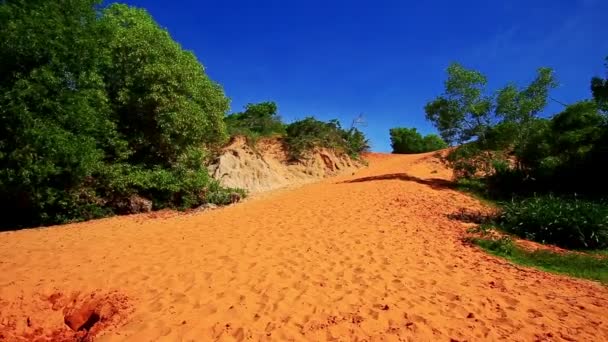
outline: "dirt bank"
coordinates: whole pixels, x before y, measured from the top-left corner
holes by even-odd
[[[225,186],[245,189],[254,194],[287,187],[292,187],[313,182],[324,178],[346,173],[351,173],[363,166],[361,162],[351,159],[348,155],[324,148],[318,149],[309,153],[299,161],[290,160],[287,150],[283,143],[281,138],[265,138],[257,142],[254,147],[250,146],[243,137],[236,137],[227,147],[223,148],[222,152],[215,162],[209,168],[211,175]]]

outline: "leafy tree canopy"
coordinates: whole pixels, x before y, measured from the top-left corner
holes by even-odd
[[[607,78],[603,79],[599,77],[593,77],[591,83],[591,89],[593,97],[598,104],[599,108],[608,114],[608,75]],[[608,57],[606,57],[606,66],[608,69]]]
[[[429,102],[425,107],[426,116],[428,120],[434,123],[445,141],[459,144],[478,139],[485,140],[490,128],[501,120],[522,123],[531,121],[546,105],[549,91],[557,85],[550,68],[540,68],[535,79],[526,87],[520,89],[512,83],[501,89],[494,95],[488,95],[486,88],[487,80],[485,76],[477,71],[467,69],[460,64],[454,63],[448,67],[444,94]]]
[[[225,121],[227,127],[230,135],[235,135],[239,134],[248,135],[253,134],[261,136],[267,136],[275,134],[281,134],[285,132],[285,126],[282,122],[278,112],[278,108],[275,102],[264,102],[255,104],[246,104],[244,112],[236,113],[226,116]]]
[[[210,180],[202,164],[203,152],[200,147],[221,143],[226,137],[223,117],[228,107],[228,100],[219,86],[209,79],[193,54],[184,50],[143,10],[117,4],[102,9],[98,0],[40,1],[9,0],[0,2],[0,207],[10,213],[2,225],[14,227],[64,222],[108,215],[115,211],[115,204],[136,193],[153,199],[157,208],[168,206],[190,206],[209,200],[223,190]]]
[[[606,171],[605,160],[608,155],[608,119],[605,114],[606,94],[606,79],[592,78],[591,85],[593,100],[584,100],[568,106],[561,112],[550,118],[539,118],[540,114],[547,104],[550,90],[556,86],[554,75],[549,68],[539,68],[535,79],[527,86],[520,88],[513,84],[501,88],[492,96],[484,96],[485,77],[477,72],[464,69],[458,65],[452,65],[448,70],[445,93],[426,105],[427,118],[434,123],[444,137],[454,137],[454,141],[462,144],[446,158],[455,171],[457,177],[480,177],[488,180],[496,191],[505,193],[550,192],[596,194],[605,193],[606,187],[598,180]]]
[[[407,154],[428,152],[446,148],[449,146],[438,135],[430,134],[423,137],[417,130],[416,128],[394,128],[390,130],[391,145],[393,149],[393,153],[398,153]]]
[[[223,119],[229,105],[221,87],[208,78],[203,67],[192,53],[184,50],[170,36],[168,32],[160,27],[145,10],[118,4],[114,4],[104,10],[101,20],[107,39],[107,48],[108,62],[102,70],[112,111],[121,132],[128,140],[133,153],[131,160],[138,163],[153,164],[174,163],[189,147],[223,143],[226,137]]]
[[[343,129],[338,120],[332,120],[325,122],[317,120],[313,117],[308,117],[302,120],[296,121],[288,125],[286,129],[286,142],[293,159],[300,159],[306,152],[318,147],[322,147],[336,149],[340,149],[347,153],[352,157],[357,158],[363,152],[369,150],[369,142],[361,131],[354,127],[347,130]]]

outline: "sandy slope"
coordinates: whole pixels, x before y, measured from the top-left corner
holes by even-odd
[[[61,227],[0,234],[0,334],[8,341],[26,333],[42,335],[63,329],[62,306],[70,305],[69,299],[53,308],[49,297],[81,292],[79,299],[92,293],[102,300],[113,301],[112,295],[127,296],[129,305],[116,306],[117,315],[96,340],[104,341],[315,340],[421,341],[480,340],[608,340],[608,289],[597,284],[515,267],[460,242],[466,229],[462,223],[449,220],[445,215],[464,207],[480,207],[475,200],[444,187],[449,174],[428,156],[372,156],[369,167],[352,176],[330,179],[294,190],[278,192],[225,209],[190,215],[156,214],[157,218],[143,216],[121,217]]]

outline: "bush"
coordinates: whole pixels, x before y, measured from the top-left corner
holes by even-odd
[[[369,141],[362,132],[354,127],[348,130],[342,130],[342,135],[345,142],[345,148],[349,156],[356,159],[360,157],[360,154],[369,150]]]
[[[548,119],[538,117],[547,103],[549,93],[557,84],[550,69],[540,68],[536,77],[528,86],[521,89],[512,83],[500,89],[493,95],[484,95],[485,77],[477,72],[464,69],[458,65],[452,65],[448,70],[445,94],[426,105],[427,116],[445,137],[459,137],[455,141],[463,144],[449,154],[447,160],[454,169],[456,178],[483,178],[488,185],[488,193],[493,197],[525,196],[534,193],[583,194],[588,197],[602,197],[608,190],[608,182],[597,182],[608,170],[604,161],[608,155],[608,118],[606,114],[606,83],[604,79],[594,78],[591,83],[594,99],[581,101],[568,106],[561,112]]]
[[[294,122],[288,125],[286,131],[286,141],[290,155],[294,159],[298,159],[302,158],[305,152],[312,150],[317,147],[336,148],[340,147],[340,142],[342,138],[335,122],[328,123],[317,120],[311,116],[306,119]]]
[[[170,166],[183,153],[191,147],[222,144],[227,139],[223,117],[229,106],[229,101],[220,86],[208,78],[203,67],[192,53],[184,50],[179,44],[172,39],[167,31],[161,28],[145,10],[133,8],[124,5],[114,4],[103,11],[103,15],[100,19],[107,45],[106,51],[101,51],[110,58],[101,69],[106,86],[106,92],[118,130],[128,142],[130,151],[129,163]]]
[[[237,193],[242,197],[246,196],[244,192],[238,189],[222,188],[217,181],[211,178],[202,163],[200,150],[194,150],[191,154],[182,156],[176,165],[171,169],[157,167],[152,169],[145,169],[127,164],[117,165],[106,169],[106,174],[97,175],[99,180],[107,179],[109,183],[103,184],[103,197],[109,200],[111,205],[133,195],[139,195],[153,200],[154,209],[170,208],[185,209],[193,208],[203,203],[212,203],[220,205],[231,203],[229,199],[231,193]]]
[[[285,136],[290,155],[294,159],[300,159],[306,152],[318,147],[334,148],[341,149],[352,157],[357,158],[360,153],[369,149],[369,142],[361,131],[355,128],[347,130],[342,129],[340,124],[336,119],[329,122],[322,122],[311,117],[293,123],[289,125],[284,124],[277,112],[277,105],[273,102],[265,102],[257,104],[247,104],[244,112],[228,115],[225,119],[229,136],[241,135],[246,137],[249,143],[254,145],[258,138],[278,135]]]
[[[524,238],[544,243],[554,244],[564,248],[587,249],[600,249],[608,247],[608,202],[595,202],[574,198],[563,198],[551,196],[540,196],[519,200],[515,200],[504,204],[502,212],[497,221],[498,225],[506,231]]]
[[[390,131],[391,145],[393,149],[393,153],[409,154],[430,152],[446,148],[448,147],[447,143],[437,135],[431,134],[423,137],[417,130],[416,128],[392,128]]]
[[[513,159],[516,163],[486,175],[490,194],[496,197],[509,197],[513,195],[523,196],[535,193],[584,194],[589,197],[602,197],[607,189],[605,182],[597,182],[607,170],[604,161],[607,155],[604,141],[608,135],[608,126],[594,103],[590,101],[582,101],[566,108],[564,112],[558,114],[549,120],[539,119],[531,123],[532,130],[525,140],[521,140],[512,147]]]
[[[227,127],[228,134],[231,136],[241,135],[246,137],[250,142],[254,143],[259,137],[263,137],[275,135],[281,135],[285,133],[285,126],[277,112],[277,105],[273,102],[264,102],[256,104],[247,104],[244,112],[236,113],[226,116],[224,120]]]
[[[354,128],[347,130],[342,129],[340,123],[336,120],[332,120],[328,122],[319,121],[312,117],[307,118],[288,125],[286,131],[286,142],[290,155],[292,159],[301,159],[307,152],[319,147],[341,150],[353,157],[357,157],[369,148],[368,141],[365,137],[362,132]]]
[[[1,227],[14,228],[76,221],[109,215],[115,211],[114,203],[135,194],[151,198],[156,208],[169,207],[186,208],[208,201],[225,202],[223,190],[209,178],[203,166],[203,148],[218,145],[225,141],[226,133],[223,118],[228,106],[228,100],[220,86],[210,80],[194,55],[184,50],[143,10],[115,4],[101,9],[97,0],[68,0],[64,1],[0,1],[0,159],[0,206],[5,213]]]

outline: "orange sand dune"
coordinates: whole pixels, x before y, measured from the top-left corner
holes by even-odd
[[[429,155],[402,156],[370,155],[370,166],[353,175],[329,179],[293,190],[279,191],[227,208],[209,212],[177,215],[168,213],[112,218],[74,225],[0,234],[0,340],[86,339],[95,335],[84,330],[75,335],[64,323],[64,317],[84,303],[101,307],[100,320],[94,327],[97,341],[178,341],[287,340],[384,341],[572,340],[589,341],[608,340],[608,289],[595,283],[513,266],[461,242],[467,227],[445,216],[462,208],[481,208],[480,202],[448,188],[449,172]]]

